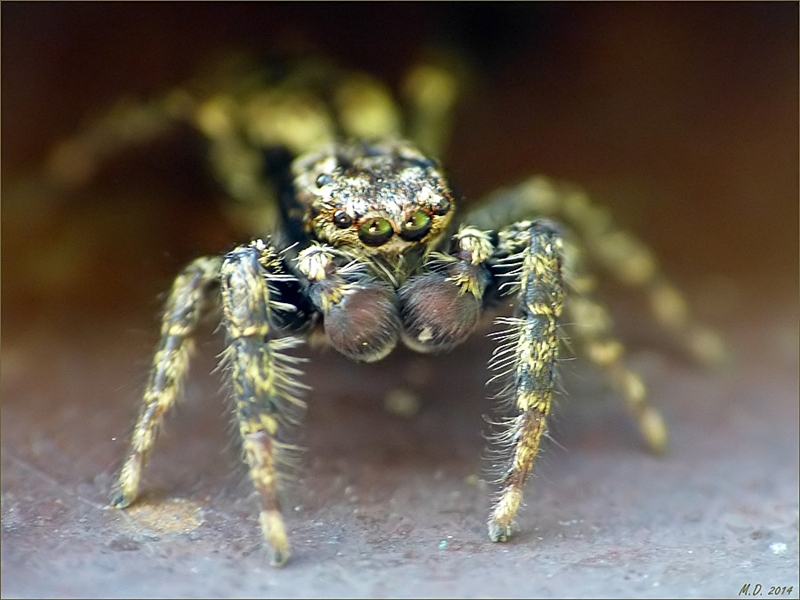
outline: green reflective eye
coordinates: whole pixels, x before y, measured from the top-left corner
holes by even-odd
[[[359,228],[359,237],[366,245],[376,246],[380,245],[387,241],[393,234],[393,229],[391,224],[386,218],[371,218],[364,222]]]
[[[419,240],[427,234],[431,226],[431,218],[425,211],[418,210],[411,213],[406,219],[403,225],[401,235],[405,240],[412,241]]]

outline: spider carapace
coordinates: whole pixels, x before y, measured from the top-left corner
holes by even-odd
[[[163,313],[160,336],[129,453],[112,496],[112,505],[123,509],[137,498],[142,470],[164,415],[175,404],[188,371],[195,330],[209,305],[220,304],[226,347],[223,358],[235,404],[235,414],[251,479],[258,493],[261,527],[275,565],[282,565],[291,553],[278,498],[282,469],[295,449],[284,433],[304,408],[299,360],[292,350],[310,336],[323,337],[333,348],[357,362],[378,361],[400,342],[420,353],[444,352],[466,340],[486,314],[497,313],[496,347],[490,361],[503,410],[496,420],[498,492],[487,524],[492,541],[507,541],[547,425],[557,379],[560,345],[565,337],[608,375],[629,407],[648,446],[660,452],[668,437],[661,415],[649,404],[642,380],[626,366],[623,346],[614,336],[608,311],[596,300],[593,267],[600,267],[625,284],[642,289],[649,297],[656,319],[697,356],[706,359],[719,353],[718,338],[691,320],[681,295],[661,273],[649,248],[621,229],[578,188],[537,176],[496,192],[463,212],[438,162],[460,81],[455,71],[430,61],[410,70],[403,83],[404,102],[398,105],[384,86],[366,75],[314,64],[275,76],[238,65],[199,79],[151,101],[125,105],[64,144],[51,160],[51,178],[65,177],[57,157],[66,155],[90,168],[117,149],[163,134],[174,122],[186,122],[206,139],[211,167],[235,206],[250,212],[258,237],[221,255],[194,259],[175,279]]]

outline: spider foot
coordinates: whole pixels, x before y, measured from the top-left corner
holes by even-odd
[[[259,518],[261,526],[262,532],[269,545],[269,552],[270,564],[273,566],[283,566],[291,556],[287,535],[282,517],[278,511],[270,510],[272,511],[262,511]]]
[[[521,488],[515,485],[511,485],[503,490],[499,499],[494,508],[490,519],[488,523],[488,531],[490,539],[494,542],[505,542],[509,540],[512,535],[513,529],[513,521],[521,503],[522,493]]]
[[[499,525],[493,521],[490,521],[488,527],[489,538],[493,542],[505,542],[509,540],[512,534],[512,527],[507,525],[503,526]]]
[[[110,501],[110,507],[118,509],[124,509],[128,507],[133,502],[133,498],[128,497],[120,491],[117,491],[112,494]]]
[[[132,504],[138,495],[139,485],[143,463],[143,455],[139,452],[134,450],[129,456],[122,468],[120,474],[117,485],[113,488],[109,506],[119,509],[123,509]]]

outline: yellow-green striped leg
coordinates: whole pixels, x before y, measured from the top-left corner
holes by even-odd
[[[465,217],[466,222],[481,229],[496,229],[509,223],[534,217],[554,218],[568,226],[575,234],[580,245],[585,248],[588,257],[625,285],[642,289],[648,297],[653,314],[661,326],[666,330],[700,363],[713,365],[723,362],[728,354],[725,345],[717,333],[697,322],[692,316],[683,295],[663,273],[652,251],[634,235],[617,227],[607,209],[592,202],[584,191],[576,186],[551,180],[541,176],[534,176],[518,185],[493,192]]]
[[[141,475],[148,455],[154,444],[165,414],[179,399],[183,382],[188,372],[191,355],[194,347],[192,336],[212,295],[217,288],[221,259],[217,257],[202,257],[190,263],[175,279],[164,310],[161,329],[161,338],[153,359],[153,365],[143,397],[142,409],[133,431],[131,449],[122,469],[111,499],[112,507],[125,508],[135,500],[139,491]]]
[[[247,246],[242,246],[225,255],[221,268],[223,323],[229,341],[225,357],[234,395],[236,416],[251,479],[260,500],[260,525],[271,552],[271,564],[280,566],[284,564],[291,554],[278,496],[281,465],[289,461],[294,447],[280,439],[293,408],[305,408],[298,395],[303,386],[296,380],[300,373],[295,364],[298,360],[285,352],[300,342],[296,338],[270,339],[274,321],[273,312],[281,306],[269,281],[290,277],[281,273],[277,255],[267,244],[259,240]]]
[[[505,286],[506,293],[515,293],[517,300],[515,316],[498,320],[508,328],[500,337],[501,341],[493,357],[493,367],[511,378],[506,392],[512,399],[517,414],[506,421],[496,441],[510,450],[510,458],[500,481],[501,489],[488,523],[489,537],[494,541],[506,541],[511,534],[514,519],[521,502],[523,489],[538,453],[541,439],[546,430],[557,375],[556,368],[559,347],[558,320],[562,310],[564,297],[561,271],[562,255],[562,237],[556,227],[547,221],[517,223],[501,231],[499,235],[498,252],[506,257],[510,280]]]

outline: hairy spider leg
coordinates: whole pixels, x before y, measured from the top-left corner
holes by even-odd
[[[176,402],[180,395],[183,382],[188,372],[191,355],[194,347],[192,336],[217,286],[221,259],[217,257],[202,257],[188,264],[175,279],[164,310],[161,329],[161,338],[153,359],[153,365],[143,397],[142,409],[133,431],[130,452],[122,468],[111,502],[114,507],[123,508],[131,504],[138,495],[141,473],[149,452],[154,444],[165,414]]]
[[[306,406],[298,396],[304,387],[297,379],[302,374],[296,366],[298,359],[285,352],[301,342],[293,337],[269,339],[274,329],[273,310],[287,307],[273,298],[274,292],[270,285],[270,278],[283,279],[292,277],[278,272],[277,252],[258,239],[249,245],[238,247],[224,256],[220,272],[224,330],[228,339],[225,361],[233,390],[236,416],[251,479],[260,500],[260,525],[271,552],[271,565],[282,566],[290,556],[289,544],[278,498],[280,465],[289,462],[296,447],[280,440],[281,432],[292,419],[289,414],[295,409],[303,410]]]
[[[629,410],[636,420],[642,436],[649,448],[655,452],[664,452],[669,434],[660,412],[648,402],[646,386],[638,375],[626,366],[624,345],[614,336],[612,319],[608,311],[593,297],[597,284],[595,278],[589,269],[578,243],[569,243],[565,241],[563,274],[568,290],[565,300],[565,308],[572,326],[570,330],[574,339],[593,363],[604,372],[609,381],[621,394]],[[483,222],[488,218],[519,218],[521,210],[557,215],[563,219],[564,200],[567,196],[558,194],[555,188],[545,178],[535,178],[502,193],[494,199],[498,202],[499,211],[489,216],[482,207],[467,218]],[[586,216],[578,231],[584,234],[594,226]],[[584,206],[584,210],[597,210],[595,218],[608,221],[609,217],[600,209]],[[648,250],[635,241],[646,256],[637,260],[649,262],[653,260]],[[617,232],[612,225],[606,224],[603,229]],[[585,242],[586,234],[575,241]],[[591,249],[596,249],[596,245],[586,245]]]
[[[637,422],[642,436],[650,449],[655,452],[663,452],[667,444],[668,434],[662,415],[648,400],[646,387],[639,375],[626,366],[624,344],[613,334],[613,319],[604,306],[592,296],[596,286],[596,280],[589,270],[578,246],[566,243],[564,250],[564,262],[563,275],[568,292],[565,301],[565,311],[571,324],[572,339],[583,351],[590,361],[603,371],[622,396],[629,410]]]
[[[163,136],[177,123],[186,119],[190,105],[185,95],[177,91],[166,95],[145,101],[126,99],[120,101],[105,113],[91,121],[74,135],[56,145],[46,160],[43,171],[39,176],[45,183],[57,191],[77,188],[89,182],[104,163],[127,148],[145,145]]]
[[[442,157],[450,135],[455,105],[466,76],[464,65],[454,57],[435,56],[412,67],[405,75],[401,84],[401,90],[406,101],[406,129],[408,138],[430,156]]]
[[[44,194],[77,188],[89,182],[104,163],[129,148],[145,145],[172,132],[177,124],[184,124],[200,133],[208,144],[208,158],[215,175],[229,196],[241,203],[229,208],[234,219],[260,233],[277,223],[276,190],[265,174],[269,169],[267,156],[272,148],[285,148],[293,157],[339,138],[401,138],[402,117],[387,86],[373,77],[339,68],[322,60],[286,59],[283,67],[272,68],[246,57],[234,55],[212,68],[205,74],[182,83],[165,93],[146,99],[125,98],[87,123],[73,135],[57,144],[34,180]],[[437,72],[438,80],[446,81],[446,73]]]
[[[283,181],[268,176],[283,173],[287,160],[339,139],[375,139],[400,137],[401,117],[388,88],[374,78],[335,67],[323,61],[301,61],[294,70],[270,82],[251,74],[246,86],[239,85],[221,89],[198,104],[192,123],[206,138],[209,145],[209,160],[216,177],[229,196],[239,201],[224,207],[232,220],[251,232],[274,231],[279,221],[278,198]]]
[[[483,203],[467,215],[466,222],[481,228],[491,229],[513,222],[537,216],[557,218],[573,228],[593,261],[597,262],[623,284],[643,289],[649,299],[651,310],[660,325],[677,339],[695,359],[704,364],[718,364],[726,358],[725,344],[716,333],[696,322],[692,317],[682,294],[661,271],[651,250],[635,236],[618,228],[607,210],[592,203],[586,193],[576,186],[554,182],[542,176],[535,176],[516,186],[499,190],[487,196]]]
[[[546,221],[516,223],[499,232],[498,255],[507,257],[506,264],[512,268],[507,274],[511,281],[504,285],[507,294],[516,294],[517,302],[514,317],[497,319],[508,328],[499,336],[500,341],[492,360],[492,367],[512,377],[504,393],[511,394],[518,414],[504,422],[505,428],[497,437],[497,443],[511,449],[510,463],[500,479],[501,489],[488,523],[489,538],[493,541],[506,541],[512,533],[513,521],[521,503],[523,487],[530,473],[546,428],[557,378],[556,367],[559,352],[558,321],[562,311],[564,295],[562,279],[562,239],[557,227]]]

